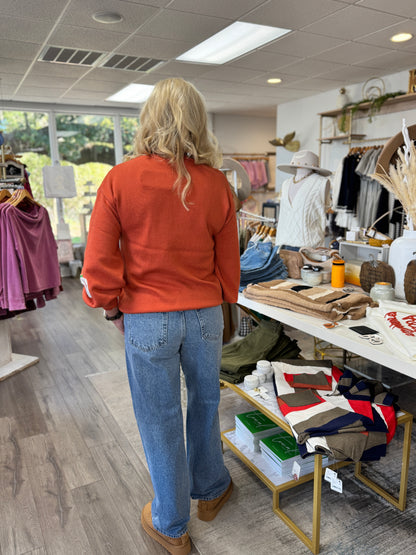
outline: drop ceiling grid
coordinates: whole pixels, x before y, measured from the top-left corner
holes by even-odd
[[[230,95],[235,95],[235,110],[244,114],[244,98],[248,110],[256,106],[266,114],[275,114],[276,103],[292,98],[300,98],[322,91],[366,80],[376,73],[380,76],[415,67],[416,39],[400,45],[389,42],[392,33],[407,28],[416,35],[416,2],[412,0],[259,0],[242,0],[231,2],[215,0],[70,0],[59,2],[55,0],[37,0],[28,11],[27,0],[2,0],[2,16],[0,20],[0,78],[2,82],[0,101],[27,99],[31,96],[59,103],[83,103],[101,106],[117,105],[105,101],[109,94],[132,82],[152,84],[165,77],[182,76],[199,86],[208,103],[220,110],[222,96],[225,110],[234,111]],[[249,54],[220,67],[209,65],[179,63],[174,58],[205,38],[224,28],[235,20],[292,28],[291,33]],[[61,15],[61,20],[47,44],[141,57],[160,59],[166,63],[147,74],[119,69],[97,68],[90,69],[36,62],[35,57]],[[91,16],[96,11],[104,9],[120,12],[124,17],[122,24],[106,25],[94,21]],[[282,85],[268,87],[266,79],[277,74],[282,78]],[[19,80],[28,72],[18,91]]]

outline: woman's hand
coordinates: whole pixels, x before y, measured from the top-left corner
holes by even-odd
[[[113,321],[113,323],[118,330],[124,335],[124,314],[118,319]]]
[[[106,319],[106,320],[111,321],[120,332],[124,335],[124,314],[120,311],[118,307],[115,307],[115,308],[107,310],[104,311],[104,315]]]

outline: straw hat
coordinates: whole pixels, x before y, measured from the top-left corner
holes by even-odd
[[[250,194],[252,189],[250,179],[246,171],[242,165],[236,160],[231,158],[224,158],[223,163],[220,169],[225,172],[226,171],[235,171],[238,178],[237,189],[236,194],[239,200],[243,201],[248,198]]]
[[[376,173],[383,175],[389,174],[389,168],[391,164],[395,164],[397,159],[397,152],[400,147],[404,146],[404,140],[402,132],[399,132],[388,141],[383,148],[377,161],[376,169]],[[415,124],[408,127],[409,138],[412,140],[416,140],[416,124]]]
[[[319,174],[323,176],[329,176],[332,172],[328,170],[323,169],[319,167],[319,160],[317,155],[310,151],[306,150],[302,150],[294,154],[291,161],[289,165],[282,164],[277,166],[278,169],[288,173],[295,174],[298,168],[310,169]]]

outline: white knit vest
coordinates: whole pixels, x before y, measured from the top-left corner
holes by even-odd
[[[288,194],[290,186],[293,182],[293,178],[288,179],[283,182],[282,187],[279,216],[276,235],[276,245],[288,245],[296,247],[313,247],[322,246],[324,243],[326,220],[325,199],[326,185],[328,178],[313,172],[313,174],[304,179],[292,202],[290,202]]]

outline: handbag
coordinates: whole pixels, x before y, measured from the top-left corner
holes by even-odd
[[[336,259],[341,259],[340,255],[338,250],[332,249],[325,247],[318,247],[314,248],[306,247],[302,247],[299,251],[302,257],[304,265],[310,265],[317,266],[321,268],[326,271],[331,271],[332,267],[332,261]]]
[[[287,269],[288,273],[288,277],[294,279],[301,279],[301,269],[304,264],[302,256],[298,251],[294,251],[286,249],[281,249],[278,253],[283,262]]]

